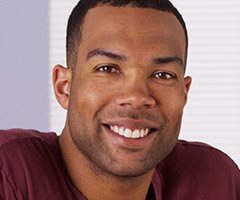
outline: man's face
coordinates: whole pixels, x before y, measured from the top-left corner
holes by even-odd
[[[183,109],[186,101],[187,92],[191,82],[190,78],[184,78],[185,39],[184,32],[180,24],[172,14],[151,9],[124,7],[99,6],[90,10],[87,14],[82,29],[82,38],[78,53],[77,64],[73,72],[71,84],[68,119],[69,128],[72,138],[80,153],[95,167],[106,173],[116,176],[136,176],[144,174],[151,170],[172,151],[177,141],[179,133]]]

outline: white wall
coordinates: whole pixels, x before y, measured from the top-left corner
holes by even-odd
[[[49,78],[48,61],[48,1],[46,0],[41,1],[23,0],[19,1],[13,0],[1,0],[0,3],[0,129],[16,127],[33,128],[43,130],[47,130],[49,125],[48,114],[49,107],[48,100],[48,82]]]
[[[188,26],[190,41],[188,67],[187,74],[193,76],[193,83],[188,104],[185,110],[183,125],[180,138],[188,140],[201,141],[208,143],[220,149],[230,155],[240,167],[240,66],[240,0],[231,0],[227,1],[221,0],[195,1],[189,0],[172,0],[184,17]],[[65,64],[65,31],[67,18],[72,8],[78,1],[76,0],[50,0],[50,67],[57,63]],[[50,91],[51,96],[50,115],[50,128],[60,133],[64,123],[65,117],[65,113],[57,103],[51,90]]]

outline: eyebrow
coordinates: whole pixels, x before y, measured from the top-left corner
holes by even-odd
[[[90,59],[94,57],[100,56],[104,56],[109,58],[112,59],[120,61],[126,61],[127,59],[127,57],[126,56],[115,53],[108,51],[107,51],[103,49],[98,48],[98,49],[93,50],[89,52],[86,58],[86,62],[87,61]]]
[[[155,64],[162,64],[175,63],[179,65],[183,66],[184,64],[183,60],[179,57],[175,56],[170,56],[172,57],[162,57],[154,58],[153,61]]]
[[[91,51],[87,54],[86,61],[95,57],[100,56],[108,57],[108,58],[120,61],[126,61],[127,59],[127,57],[126,56],[115,53],[99,48]],[[175,56],[169,56],[165,57],[161,57],[155,58],[153,59],[153,63],[158,64],[162,64],[175,63],[179,65],[183,66],[184,64],[183,60],[179,57]]]

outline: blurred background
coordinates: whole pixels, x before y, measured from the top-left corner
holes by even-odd
[[[39,1],[25,0],[20,1],[12,0],[0,0],[0,126],[1,130],[15,127],[37,129],[43,131],[54,131],[60,134],[65,122],[66,113],[58,104],[53,94],[51,83],[51,70],[54,65],[59,63],[65,66],[65,36],[67,20],[72,8],[79,1],[75,0],[43,0]],[[171,0],[183,15],[188,28],[190,41],[187,74],[193,77],[193,82],[188,103],[185,110],[180,138],[193,141],[201,141],[216,147],[226,153],[240,166],[240,0],[215,0],[203,1],[181,0]]]

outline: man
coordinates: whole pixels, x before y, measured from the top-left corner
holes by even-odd
[[[201,199],[240,200],[240,176],[238,167],[224,154],[210,146],[199,143],[191,143],[184,141],[178,141],[182,115],[191,83],[191,77],[184,77],[186,63],[188,38],[185,24],[181,16],[169,1],[163,0],[147,1],[81,0],[73,11],[68,22],[67,39],[67,68],[58,65],[53,68],[53,84],[56,97],[61,106],[68,111],[65,127],[59,138],[54,133],[42,134],[33,130],[15,130],[1,131],[0,144],[1,150],[0,163],[1,169],[0,192],[0,198],[5,200],[14,199],[54,199],[59,200],[63,199],[142,200],[164,199],[171,200]]]

